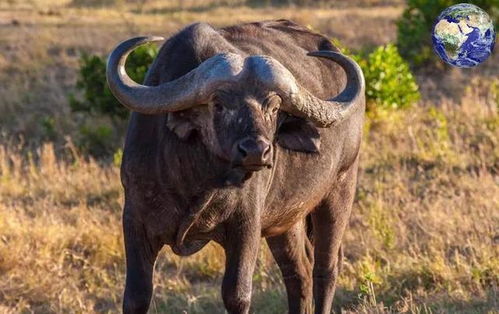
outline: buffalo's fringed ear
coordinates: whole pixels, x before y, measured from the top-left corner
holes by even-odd
[[[278,132],[277,143],[281,146],[290,150],[309,153],[319,153],[321,144],[319,131],[312,123],[306,120],[294,117],[287,117],[280,126]]]
[[[174,112],[176,113],[169,113],[167,120],[167,127],[178,136],[181,140],[187,140],[195,130],[194,124],[182,113]]]

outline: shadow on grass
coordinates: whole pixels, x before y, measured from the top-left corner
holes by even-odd
[[[376,313],[476,313],[496,313],[499,309],[499,300],[498,296],[499,292],[494,283],[490,283],[487,287],[484,287],[485,293],[473,296],[460,296],[457,291],[447,291],[440,279],[429,273],[414,271],[391,277],[388,281],[383,289],[375,286],[374,285],[375,295],[371,296],[364,294],[357,288],[353,290],[344,288],[339,286],[336,291],[333,308],[335,313],[351,312]],[[418,295],[413,294],[414,291],[418,291]],[[372,300],[376,300],[376,304],[373,304]],[[376,290],[384,290],[379,292]]]
[[[151,305],[151,313],[164,313],[168,314],[181,313],[197,314],[206,313],[225,313],[225,308],[223,304],[221,293],[221,279],[209,281],[193,281],[187,285],[184,289],[177,290],[163,287],[157,287],[155,296]],[[287,306],[286,295],[282,287],[272,287],[263,291],[254,290],[251,307],[251,312],[262,314],[287,313]]]
[[[117,0],[73,0],[67,4],[70,7],[81,7],[94,8],[105,7],[109,7],[117,5],[119,1]]]

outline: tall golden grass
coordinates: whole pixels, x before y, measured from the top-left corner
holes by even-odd
[[[336,300],[339,308],[361,311],[446,311],[473,310],[479,312],[497,310],[497,289],[499,270],[497,227],[499,223],[498,144],[499,115],[492,99],[479,99],[471,90],[461,103],[447,103],[439,108],[424,105],[396,113],[378,112],[370,114],[362,150],[362,166],[355,208],[345,240],[346,260]],[[4,311],[65,312],[119,311],[124,269],[120,215],[122,196],[117,167],[112,165],[105,166],[72,153],[71,161],[59,160],[52,144],[45,144],[33,155],[26,155],[12,147],[2,146],[0,151],[0,303]],[[223,250],[213,245],[194,256],[182,259],[165,250],[156,266],[153,311],[175,313],[185,310],[189,313],[216,312],[222,309],[218,289],[223,268]],[[255,276],[255,312],[275,313],[285,311],[285,296],[277,270],[265,246]]]

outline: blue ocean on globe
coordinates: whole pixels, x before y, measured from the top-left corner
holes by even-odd
[[[432,36],[433,46],[436,53],[447,63],[454,66],[467,68],[476,66],[484,62],[491,54],[494,48],[496,35],[493,23],[488,14],[480,8],[472,4],[463,3],[449,7],[442,12],[437,19],[433,28]]]

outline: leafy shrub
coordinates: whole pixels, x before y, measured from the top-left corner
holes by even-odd
[[[42,135],[44,139],[55,140],[57,136],[56,126],[56,122],[54,118],[55,117],[46,116],[41,118],[39,124],[40,122],[42,133]]]
[[[113,129],[108,126],[104,125],[98,125],[98,126],[86,124],[80,127],[80,136],[77,142],[78,147],[85,152],[90,154],[94,156],[103,156],[107,155],[111,152],[113,148],[109,146],[116,141],[113,141]]]
[[[89,55],[85,54],[81,56],[79,74],[76,86],[83,94],[83,99],[75,97],[75,95],[70,95],[70,106],[73,112],[84,112],[93,115],[101,114],[116,118],[125,119],[128,115],[128,111],[116,100],[107,86],[106,77],[106,67],[104,58],[96,55]]]
[[[106,77],[106,58],[96,55],[83,54],[80,61],[80,67],[76,87],[78,91],[78,95],[70,94],[69,99],[69,104],[73,112],[83,113],[85,120],[83,126],[80,127],[80,136],[77,142],[79,147],[89,154],[96,155],[103,155],[115,151],[124,130],[123,125],[129,114],[128,110],[118,102],[111,92],[107,84]],[[139,47],[128,57],[126,65],[127,72],[132,79],[137,82],[143,82],[148,68],[157,54],[158,48],[152,45],[145,45]],[[89,119],[98,119],[102,120],[102,117],[108,117],[108,125],[103,125],[101,120],[98,126],[92,123],[88,123]]]
[[[413,75],[412,74],[408,65],[402,58],[399,53],[397,47],[392,44],[381,46],[376,49],[365,58],[358,55],[354,56],[364,72],[366,83],[366,93],[369,111],[374,103],[377,107],[389,108],[405,108],[409,106],[420,98],[419,88]]]
[[[397,46],[402,56],[414,66],[419,66],[428,63],[434,62],[439,59],[433,52],[431,37],[431,32],[436,19],[441,12],[446,8],[452,5],[465,2],[472,3],[480,7],[489,13],[497,25],[499,21],[499,0],[475,0],[471,1],[459,0],[408,0],[406,9],[404,11],[402,16],[397,23]]]
[[[83,99],[79,98],[74,95],[70,95],[70,105],[73,112],[84,112],[93,115],[105,115],[112,118],[125,119],[128,117],[128,110],[121,105],[112,94],[107,85],[106,78],[106,60],[102,56],[83,54],[80,61],[80,67],[76,86],[83,94]],[[143,82],[149,64],[151,64],[157,53],[157,46],[147,45],[139,47],[135,50],[131,54],[127,60],[126,66],[127,72],[134,81],[139,82]]]
[[[113,162],[114,166],[118,167],[118,169],[121,165],[123,156],[123,151],[120,147],[113,155]]]

